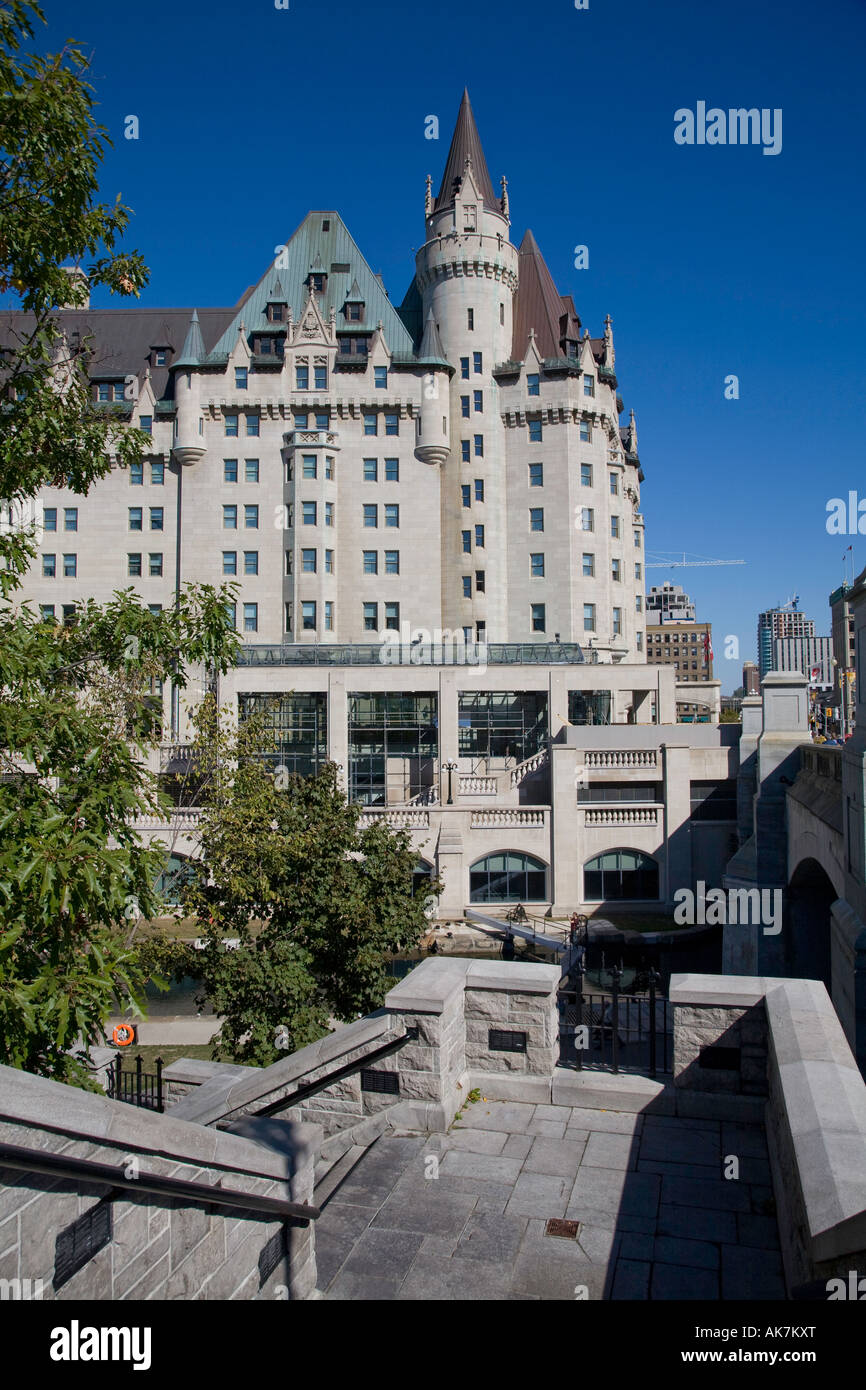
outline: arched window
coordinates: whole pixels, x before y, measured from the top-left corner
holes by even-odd
[[[429,892],[429,886],[433,873],[433,866],[421,857],[417,862],[413,871],[412,880],[412,896],[415,897],[419,892],[424,896]]]
[[[658,865],[652,857],[638,851],[627,849],[617,849],[600,854],[587,862],[584,867],[584,900],[588,902],[621,899],[657,899],[659,895]]]
[[[514,852],[504,852],[487,856],[470,867],[470,901],[475,902],[542,902],[547,900],[547,872],[544,862],[526,854]]]
[[[165,868],[155,881],[155,891],[163,897],[168,905],[175,906],[179,904],[179,891],[182,885],[191,875],[191,870],[188,859],[171,853]]]

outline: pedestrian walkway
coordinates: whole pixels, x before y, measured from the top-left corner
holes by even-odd
[[[376,1142],[326,1201],[315,1227],[319,1291],[332,1300],[776,1299],[785,1293],[765,1141],[762,1126],[480,1099],[467,1107],[447,1135],[392,1135]],[[579,1223],[576,1234],[546,1234],[551,1217]],[[739,1176],[723,1177],[731,1157],[737,1160]]]

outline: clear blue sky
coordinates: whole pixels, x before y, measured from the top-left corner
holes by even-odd
[[[649,571],[650,582],[681,581],[713,625],[717,672],[727,692],[739,684],[741,660],[755,657],[756,612],[796,593],[821,634],[829,631],[828,593],[842,580],[843,549],[853,541],[855,574],[866,564],[866,537],[826,534],[827,499],[866,489],[863,352],[864,86],[866,7],[862,0],[726,0],[592,0],[582,12],[569,0],[540,0],[534,5],[445,0],[435,5],[298,0],[279,11],[271,0],[152,0],[142,8],[95,0],[79,8],[47,0],[47,47],[73,35],[91,50],[101,118],[116,143],[102,170],[104,196],[120,193],[135,212],[130,238],[152,269],[146,305],[233,305],[310,208],[337,208],[396,302],[402,300],[423,233],[424,180],[429,171],[438,185],[463,86],[468,85],[494,185],[507,174],[515,241],[531,225],[561,292],[570,292],[593,336],[612,314],[621,394],[637,415],[649,549],[748,560],[746,567]],[[782,151],[773,157],[754,146],[679,146],[674,141],[674,111],[714,106],[783,109]],[[424,139],[424,119],[434,113],[441,121],[439,142]],[[739,661],[724,661],[725,634],[739,637]],[[140,139],[124,140],[124,117],[139,116]],[[740,400],[724,400],[724,378],[738,375]],[[589,246],[589,269],[573,268],[576,244]]]

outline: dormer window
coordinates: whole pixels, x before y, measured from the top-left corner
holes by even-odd
[[[363,318],[363,305],[360,303],[352,303],[346,305],[346,317],[348,321],[355,322],[361,322]]]
[[[168,348],[152,348],[153,367],[165,367],[168,363]]]
[[[473,232],[477,230],[477,210],[476,205],[468,205],[463,208],[464,231],[469,232]]]
[[[270,322],[280,323],[284,321],[284,305],[281,303],[269,303],[267,311],[267,316]]]
[[[323,294],[327,278],[325,274],[321,273],[311,273],[309,277],[309,283],[313,291],[318,294]]]

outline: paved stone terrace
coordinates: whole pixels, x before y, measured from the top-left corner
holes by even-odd
[[[578,1285],[586,1285],[588,1299],[769,1299],[786,1297],[762,1126],[483,1100],[468,1105],[447,1135],[392,1135],[373,1145],[327,1201],[315,1227],[319,1291],[333,1300],[574,1300]],[[577,1240],[546,1236],[545,1225],[550,1217],[569,1217],[582,1223]],[[722,1178],[725,1155],[739,1157],[739,1180]],[[439,1177],[424,1177],[430,1155],[439,1159]]]

